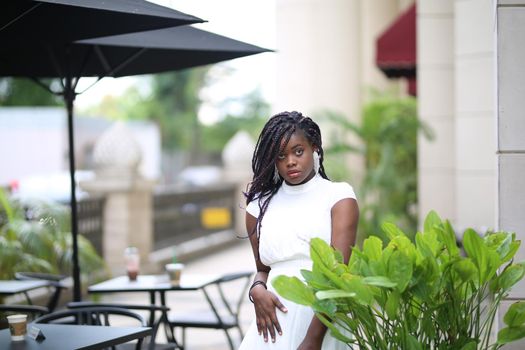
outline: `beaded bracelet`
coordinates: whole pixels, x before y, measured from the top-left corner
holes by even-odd
[[[249,300],[253,303],[254,303],[254,301],[251,295],[251,291],[254,287],[258,285],[262,285],[266,290],[267,288],[267,286],[265,282],[260,280],[256,281],[251,285],[251,286],[248,293]]]

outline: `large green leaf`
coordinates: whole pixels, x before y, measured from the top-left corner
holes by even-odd
[[[276,277],[272,281],[272,285],[281,296],[298,304],[310,306],[315,302],[315,297],[313,291],[296,277],[292,277],[281,275]]]
[[[362,251],[364,255],[368,261],[380,261],[381,259],[383,248],[382,246],[383,244],[382,240],[375,236],[371,236],[365,240],[363,244],[363,251]]]
[[[398,227],[394,224],[389,222],[384,222],[381,226],[382,229],[386,234],[388,238],[392,239],[398,236],[406,236],[406,234]]]
[[[525,273],[525,267],[519,264],[511,265],[506,267],[499,277],[499,282],[498,284],[501,289],[505,291],[509,290],[513,286],[524,277]]]
[[[521,326],[525,323],[525,302],[521,301],[512,304],[507,311],[504,316],[504,323],[510,327],[514,327]]]
[[[498,332],[497,341],[500,344],[505,344],[521,339],[525,337],[525,326],[520,326],[516,327],[506,327],[502,329]]]
[[[396,290],[393,290],[386,301],[385,310],[387,314],[390,319],[394,319],[396,318],[400,303],[401,298],[401,294]]]
[[[355,293],[355,300],[360,303],[364,305],[370,305],[373,301],[373,295],[371,291],[369,286],[363,284],[361,276],[357,276],[346,274],[342,276],[345,287],[345,290],[350,291]]]
[[[480,282],[484,284],[489,267],[489,250],[485,245],[483,239],[479,236],[477,232],[469,228],[464,233],[463,238],[463,242],[464,248],[467,254],[472,260],[478,269]]]
[[[453,263],[453,268],[454,270],[458,275],[461,279],[462,282],[466,282],[468,281],[475,280],[476,276],[478,276],[478,270],[477,268],[470,258],[465,258],[463,259],[456,261],[458,262]]]
[[[406,288],[408,284],[412,277],[413,269],[412,262],[406,255],[399,251],[395,251],[391,256],[387,264],[387,276],[392,282],[396,283],[398,291],[402,293]]]
[[[315,295],[318,299],[322,300],[326,299],[345,298],[354,298],[356,295],[356,293],[343,290],[327,290],[323,291],[319,291],[315,293]]]
[[[443,222],[439,216],[436,212],[432,210],[427,215],[424,221],[424,232],[428,232],[432,230],[434,227],[439,225]]]
[[[388,288],[393,288],[397,286],[397,284],[388,278],[384,276],[372,276],[368,277],[364,277],[362,280],[364,284],[366,284],[379,287]]]

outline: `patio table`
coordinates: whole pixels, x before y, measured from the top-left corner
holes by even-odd
[[[151,327],[118,327],[79,325],[45,324],[28,324],[28,331],[32,325],[39,328],[46,338],[42,340],[38,341],[26,336],[26,340],[13,342],[11,338],[9,329],[0,330],[0,348],[7,350],[69,350],[74,349],[91,350],[104,349],[109,347],[145,337],[149,335],[151,331]]]
[[[50,282],[43,280],[0,280],[0,296],[8,296],[17,294],[22,293],[24,294],[29,304],[33,304],[28,294],[29,291],[36,289],[50,286]]]
[[[160,299],[158,305],[166,306],[166,292],[181,291],[194,291],[199,290],[215,282],[222,277],[220,274],[197,274],[183,273],[181,277],[180,283],[175,285],[171,284],[167,275],[139,275],[136,280],[132,281],[126,276],[119,276],[111,279],[88,287],[88,293],[117,293],[144,292],[149,294],[151,304],[157,305],[157,293]],[[165,324],[165,331],[167,339],[178,346],[175,336],[170,330],[169,326]],[[167,323],[167,314],[163,311],[162,321]],[[151,326],[154,322],[154,315],[152,312],[149,323]]]

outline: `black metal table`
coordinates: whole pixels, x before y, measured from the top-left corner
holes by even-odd
[[[0,348],[7,350],[71,350],[75,349],[90,350],[102,349],[145,337],[151,334],[151,327],[118,327],[78,325],[42,324],[28,324],[28,332],[32,325],[41,329],[46,339],[39,341],[35,340],[26,335],[26,339],[23,341],[12,342],[9,329],[0,330]]]
[[[149,294],[151,305],[159,305],[166,306],[166,292],[175,291],[193,291],[202,289],[212,283],[216,282],[221,276],[220,274],[190,274],[182,272],[180,284],[175,285],[171,284],[167,275],[139,275],[135,281],[130,281],[127,276],[120,276],[88,287],[88,293],[115,293],[138,292],[145,292]],[[165,331],[168,341],[178,344],[175,338],[175,335],[168,331],[169,328],[166,324]],[[149,323],[151,326],[154,322],[152,312]],[[160,299],[160,303],[158,304],[156,294],[159,294]],[[167,320],[167,315],[165,312],[162,319]]]
[[[50,282],[43,280],[0,280],[0,296],[8,296],[23,293],[28,303],[33,304],[29,296],[28,292],[36,289],[50,286]]]
[[[5,296],[12,295],[20,293],[25,293],[31,290],[35,289],[49,286],[51,284],[47,281],[41,280],[0,280],[0,295]]]

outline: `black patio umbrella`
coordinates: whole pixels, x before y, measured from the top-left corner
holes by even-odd
[[[143,0],[3,0],[0,15],[0,42],[26,40],[30,43],[37,41],[70,43],[75,40],[164,28],[203,22],[204,20],[178,11]]]
[[[46,55],[42,55],[42,49],[37,45],[27,45],[23,43],[7,43],[7,50],[0,52],[0,76],[29,77],[41,85],[39,78],[60,78],[62,83],[62,92],[53,92],[63,96],[67,108],[68,124],[69,163],[71,178],[71,199],[73,251],[74,300],[80,300],[80,270],[78,265],[77,228],[77,207],[75,191],[76,185],[74,180],[75,162],[74,156],[73,103],[77,94],[76,85],[81,77],[97,77],[101,79],[108,76],[115,77],[156,73],[179,70],[270,51],[270,50],[198,29],[186,26],[90,39],[82,40],[66,46],[47,44]]]

